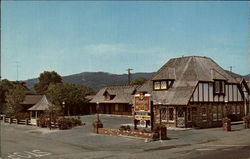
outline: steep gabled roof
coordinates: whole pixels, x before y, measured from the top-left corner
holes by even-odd
[[[133,94],[138,86],[136,85],[129,85],[125,86],[110,86],[102,88],[94,97],[90,102],[93,103],[99,102],[100,103],[127,103],[132,104],[133,96]],[[105,100],[105,93],[106,91],[109,95],[113,95],[114,97],[113,99],[109,100]]]
[[[53,104],[51,104],[48,100],[44,94],[42,98],[40,101],[30,108],[27,110],[33,111],[31,110],[35,111],[34,110],[40,111],[41,110],[46,110],[46,109],[50,107],[48,106],[53,106]]]
[[[225,80],[230,83],[237,83],[237,81],[222,68],[210,58],[206,57],[194,56],[190,56],[188,57],[174,58],[169,60],[166,64],[159,69],[155,74],[138,89],[138,91],[146,92],[151,93],[155,102],[160,102],[167,105],[187,105],[192,94],[198,82],[201,81],[213,82],[215,80]],[[172,87],[166,91],[153,91],[153,80],[172,79],[174,76],[174,83]],[[173,69],[175,71],[169,71]]]
[[[19,104],[28,105],[33,105],[40,101],[42,99],[43,95],[25,95],[25,96],[24,100]]]

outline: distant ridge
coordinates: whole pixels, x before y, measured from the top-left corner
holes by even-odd
[[[83,73],[74,74],[66,76],[62,76],[63,82],[89,86],[96,92],[103,87],[107,86],[116,85],[126,85],[127,83],[128,78],[127,74],[114,74],[106,72],[81,72]],[[141,72],[137,73],[133,73],[132,75],[132,79],[134,79],[138,77],[142,77],[148,79],[155,73],[153,72],[148,73],[146,72]],[[32,90],[34,90],[33,87],[34,84],[38,82],[38,79],[36,78],[32,79],[30,79],[25,81],[28,88]],[[227,72],[232,76],[235,78],[238,77],[243,77],[247,80],[250,80],[250,74],[243,76],[227,70],[224,70]]]
[[[83,73],[74,74],[66,76],[62,76],[62,78],[63,82],[68,83],[72,83],[76,84],[89,86],[95,90],[96,92],[103,87],[113,85],[123,85],[127,84],[128,79],[128,75],[126,74],[114,74],[106,72],[81,72]],[[132,75],[132,79],[134,79],[138,77],[142,77],[147,79],[151,77],[154,74],[152,73],[138,72],[140,73],[133,73]],[[34,90],[33,87],[34,84],[38,82],[38,79],[36,78],[32,79],[29,79],[25,81],[28,88],[32,90]]]

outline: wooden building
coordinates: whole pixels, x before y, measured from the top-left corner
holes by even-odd
[[[99,113],[104,114],[108,114],[127,115],[132,115],[132,107],[134,95],[138,86],[109,86],[101,89],[94,97],[90,102],[95,104],[96,105],[92,106],[90,111],[91,113],[95,113],[98,111],[97,110],[96,106],[99,105]]]
[[[29,108],[36,104],[38,102],[42,99],[43,95],[25,95],[24,100],[20,103],[22,107],[21,113],[22,112],[27,112]]]
[[[250,111],[245,109],[246,102],[244,94],[244,89],[249,93],[249,89],[246,84],[242,84],[234,78],[210,58],[206,57],[192,56],[188,57],[184,57],[171,59],[163,66],[147,81],[138,89],[138,92],[143,92],[151,94],[153,102],[154,114],[154,121],[157,123],[161,122],[162,123],[169,127],[196,127],[201,128],[222,126],[222,118],[228,116],[234,121],[241,120],[244,115]]]
[[[46,96],[44,95],[43,95],[40,101],[39,101],[34,105],[30,108],[28,109],[30,112],[31,119],[31,123],[32,125],[36,125],[37,123],[37,119],[43,114],[45,110],[49,108],[51,106],[53,106],[53,104],[49,102]]]

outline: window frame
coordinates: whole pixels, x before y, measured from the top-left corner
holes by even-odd
[[[224,80],[214,80],[213,87],[214,94],[219,95],[225,95],[225,89],[226,81]]]
[[[155,80],[157,81],[153,81],[153,90],[157,91],[160,90],[167,90],[172,87],[174,80]],[[167,87],[162,88],[162,83],[165,82],[166,86]],[[159,88],[156,89],[155,85],[156,87],[156,84],[159,84]]]
[[[172,122],[172,124],[175,120],[175,112],[174,111],[175,111],[174,107],[169,107],[167,110],[167,116],[168,122]],[[170,110],[171,108],[173,110],[172,113],[172,120],[170,120],[170,113],[171,115]]]

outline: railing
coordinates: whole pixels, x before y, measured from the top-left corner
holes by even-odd
[[[30,119],[19,120],[17,119],[7,117],[3,116],[3,122],[6,123],[12,124],[10,123],[18,124],[27,125],[31,125],[30,120]]]

